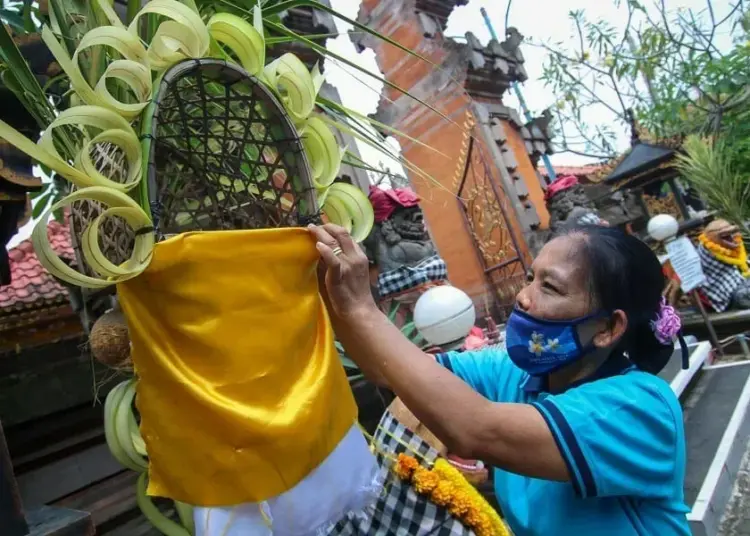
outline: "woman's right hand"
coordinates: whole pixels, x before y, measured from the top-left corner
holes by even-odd
[[[371,292],[369,274],[369,261],[359,245],[355,243],[349,233],[341,227],[333,224],[326,224],[322,226],[311,225],[308,228],[316,240],[316,247],[320,253],[324,275],[324,280],[330,306],[338,318],[345,322],[362,314],[378,310]]]

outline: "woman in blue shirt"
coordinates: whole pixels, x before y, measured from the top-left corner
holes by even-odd
[[[617,230],[601,227],[583,227],[548,242],[534,261],[526,285],[519,293],[506,330],[507,352],[490,349],[472,353],[446,353],[434,358],[415,346],[379,311],[370,293],[367,257],[342,228],[330,225],[311,228],[321,255],[325,282],[324,296],[337,335],[347,351],[371,380],[391,388],[419,420],[457,456],[483,460],[493,466],[496,494],[506,520],[517,536],[581,535],[690,535],[683,497],[685,442],[680,404],[667,383],[656,376],[670,358],[679,321],[660,299],[664,281],[659,261],[644,243]]]

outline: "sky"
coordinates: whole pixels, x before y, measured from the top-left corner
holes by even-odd
[[[567,15],[571,10],[584,9],[588,19],[603,19],[615,25],[624,24],[624,8],[617,8],[614,0],[515,0],[510,8],[509,25],[514,26],[526,37],[539,41],[569,41],[573,30]],[[329,59],[325,66],[326,80],[338,88],[344,105],[363,114],[373,113],[377,107],[382,84],[351,68]],[[497,33],[502,36],[504,32],[506,10],[508,5],[505,0],[470,0],[469,5],[456,8],[449,19],[445,34],[449,37],[461,37],[470,31],[485,45],[491,36],[480,13],[481,6],[486,9]],[[525,44],[522,49],[529,78],[522,86],[524,97],[533,113],[538,113],[555,104],[557,99],[540,80],[545,54],[544,50]],[[369,49],[358,55],[347,33],[351,26],[337,19],[337,29],[340,33],[339,37],[327,40],[329,49],[374,73],[378,73],[374,52]],[[400,165],[361,143],[357,143],[364,161],[376,168],[381,161],[394,172],[400,172]],[[360,4],[360,0],[330,0],[332,7],[352,19],[356,19]],[[552,155],[551,160],[554,165],[579,165],[591,162],[590,159],[566,153]],[[705,9],[706,0],[666,0],[669,11],[687,7],[697,11]],[[10,248],[29,236],[34,222],[29,222],[9,243]],[[719,18],[730,9],[729,0],[713,0]],[[623,150],[627,148],[628,132],[622,129],[618,141]],[[516,97],[509,92],[505,98],[505,103],[519,109]],[[397,151],[398,143],[391,138],[390,143]],[[589,122],[602,119],[590,116]],[[647,5],[655,0],[641,0]]]
[[[615,0],[515,0],[511,5],[509,16],[509,26],[515,26],[526,37],[538,41],[568,42],[572,38],[573,26],[567,16],[570,11],[582,9],[589,20],[603,19],[618,27],[625,24],[627,11],[623,4],[619,9]],[[463,37],[467,32],[471,32],[485,45],[490,39],[490,34],[480,13],[480,8],[485,7],[496,32],[502,39],[504,35],[506,9],[508,5],[506,0],[470,0],[467,5],[456,8],[450,16],[445,33],[447,37]],[[373,113],[376,109],[382,84],[334,61],[326,61],[326,79],[338,88],[344,105],[363,113]],[[522,85],[522,92],[529,107],[535,115],[556,103],[557,97],[539,80],[546,54],[542,49],[526,44],[522,48],[529,80]],[[358,55],[346,32],[352,27],[337,20],[338,29],[341,34],[338,38],[328,41],[328,48],[373,72],[378,72],[372,49]],[[666,0],[667,10],[692,9],[695,13],[705,10],[707,0]],[[589,163],[594,160],[567,153],[552,155],[551,160],[554,165],[579,165]],[[356,18],[360,2],[356,0],[330,0],[333,7],[351,18]],[[731,9],[729,0],[712,0],[718,19]],[[360,146],[364,159],[378,161],[381,157],[379,152]],[[617,144],[624,150],[628,147],[629,131],[621,128]],[[520,110],[519,103],[511,91],[504,98],[506,104]],[[648,10],[653,0],[641,0]],[[603,118],[590,117],[588,122],[595,122]],[[364,88],[359,79],[372,88]]]

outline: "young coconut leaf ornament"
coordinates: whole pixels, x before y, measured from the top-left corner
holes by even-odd
[[[128,327],[136,376],[113,388],[105,402],[105,436],[111,452],[122,465],[140,473],[137,485],[137,504],[158,530],[169,536],[195,534],[193,503],[197,520],[228,505],[251,506],[282,495],[329,463],[344,437],[358,437],[355,404],[337,354],[314,274],[318,256],[304,224],[326,220],[344,226],[358,242],[364,240],[373,228],[373,210],[365,193],[352,185],[334,182],[348,151],[337,144],[334,128],[392,155],[392,151],[365,130],[368,120],[318,96],[324,79],[316,65],[311,71],[295,55],[287,53],[266,64],[266,28],[326,54],[318,44],[279,25],[277,16],[283,9],[304,5],[332,11],[316,1],[270,2],[265,20],[259,4],[248,11],[227,0],[234,13],[216,12],[216,3],[168,0],[128,3],[128,25],[121,21],[108,0],[92,0],[86,34],[73,33],[62,0],[50,0],[51,26],[42,30],[43,39],[70,81],[72,108],[52,114],[40,87],[20,93],[45,132],[37,144],[0,121],[0,137],[70,182],[74,191],[44,211],[31,237],[44,268],[69,284],[98,290],[116,286]],[[271,528],[300,522],[307,530],[332,528],[344,511],[357,511],[376,499],[381,489],[370,480],[376,461],[363,440],[343,459],[360,464],[351,471],[362,479],[310,498],[317,508],[308,512],[331,511],[325,519],[294,518],[281,510]],[[51,214],[70,206],[79,264],[73,268],[57,256],[47,240],[46,224]],[[162,515],[148,495],[172,498],[181,523]],[[16,78],[27,79],[24,65],[17,66]],[[342,475],[338,464],[332,464],[328,476]],[[352,493],[371,486],[372,497]],[[0,42],[6,58],[15,48]],[[405,167],[424,177],[418,167],[405,162]],[[262,335],[253,330],[260,324],[268,331]],[[250,22],[233,13],[250,14]]]

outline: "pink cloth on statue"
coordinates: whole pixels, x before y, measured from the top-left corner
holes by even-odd
[[[562,191],[570,188],[578,184],[578,178],[572,175],[560,177],[554,182],[547,187],[546,191],[545,198],[548,199],[552,197],[556,194]]]
[[[421,199],[409,188],[399,188],[387,190],[371,185],[370,188],[369,198],[374,210],[376,223],[381,223],[389,218],[398,206],[406,208],[417,206]]]

